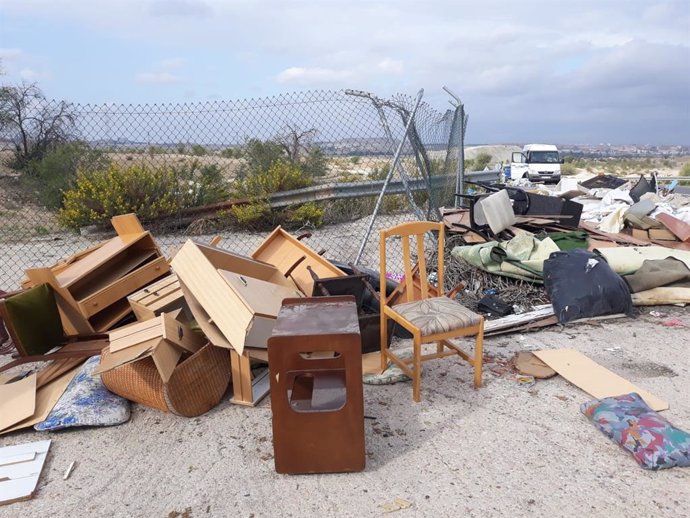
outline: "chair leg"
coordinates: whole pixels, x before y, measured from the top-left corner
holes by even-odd
[[[414,357],[413,396],[413,400],[416,402],[421,402],[421,342],[418,338],[414,338]]]
[[[439,340],[437,343],[437,353],[440,354],[443,352],[444,348],[444,342],[443,340]]]
[[[474,366],[474,387],[478,389],[481,385],[482,379],[483,353],[483,323],[476,337],[475,349]]]
[[[380,359],[380,366],[382,372],[387,368],[388,362],[387,357],[385,353],[388,347],[387,320],[382,310],[380,320],[380,352],[381,350]]]

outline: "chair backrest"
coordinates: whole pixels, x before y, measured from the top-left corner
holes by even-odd
[[[395,236],[400,238],[402,250],[402,262],[404,269],[404,277],[401,283],[404,287],[406,301],[409,302],[415,299],[412,250],[416,252],[418,268],[419,289],[423,298],[429,298],[430,292],[436,291],[440,294],[444,292],[444,223],[425,221],[405,223],[380,231],[380,292],[382,305],[387,305],[391,297],[386,297],[387,247],[388,239]],[[427,261],[424,244],[425,236],[430,232],[436,233],[437,247],[437,278],[436,282],[437,290],[430,290],[427,268]]]
[[[21,356],[40,355],[61,344],[64,340],[64,333],[54,294],[50,284],[41,284],[16,295],[0,300],[0,313],[5,321],[5,324],[17,350]]]

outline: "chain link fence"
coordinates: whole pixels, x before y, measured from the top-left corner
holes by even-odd
[[[39,155],[20,160],[23,142],[17,125],[4,124],[0,142],[0,288],[15,289],[27,268],[52,264],[109,237],[110,227],[102,222],[87,220],[100,210],[116,211],[123,191],[139,199],[144,226],[151,231],[167,256],[190,237],[207,240],[216,235],[223,237],[220,246],[241,254],[249,254],[278,223],[294,234],[312,233],[305,243],[329,258],[378,269],[378,230],[412,219],[439,219],[439,206],[452,205],[458,159],[460,117],[452,110],[441,113],[423,101],[414,111],[417,98],[400,94],[386,99],[358,91],[307,91],[266,98],[181,104],[127,105],[66,105],[70,118],[59,128],[63,132]],[[169,189],[152,184],[150,193],[124,172],[139,169],[167,177]],[[77,171],[85,178],[106,170],[115,175],[88,194],[78,182]],[[52,101],[25,106],[28,113],[49,115],[65,104]],[[387,187],[373,222],[372,215],[384,183]],[[165,204],[158,216],[146,217],[148,209]],[[120,176],[128,178],[127,184],[110,193]],[[30,136],[39,129],[29,125],[24,128]],[[276,161],[291,166],[271,170]],[[371,236],[364,246],[362,241],[370,228]],[[290,188],[295,177],[300,188]],[[69,200],[65,192],[78,192]]]

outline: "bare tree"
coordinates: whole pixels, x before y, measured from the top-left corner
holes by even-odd
[[[287,155],[288,159],[295,163],[299,163],[301,157],[309,153],[313,140],[318,131],[314,128],[305,131],[301,131],[298,127],[287,124],[288,132],[276,138],[284,150]]]
[[[43,92],[35,83],[22,83],[21,85],[0,87],[0,133],[7,135],[13,142],[15,146],[15,166],[21,167],[32,159],[43,157],[47,152],[58,144],[69,140],[74,131],[75,115],[70,104],[64,101],[48,101]]]

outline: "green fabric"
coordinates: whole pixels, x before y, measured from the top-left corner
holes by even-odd
[[[5,300],[5,305],[11,324],[26,355],[37,355],[44,354],[56,346],[60,345],[64,340],[63,328],[52,288],[47,284],[42,284]]]
[[[561,251],[566,251],[580,248],[581,249],[588,249],[588,233],[584,231],[571,231],[569,232],[551,232],[546,235],[554,241]]]
[[[526,280],[537,283],[542,283],[543,260],[547,260],[551,253],[559,250],[558,246],[548,237],[540,241],[531,234],[527,233],[520,233],[510,240],[501,243],[493,241],[476,245],[455,247],[450,254],[457,260],[464,261],[487,272],[502,276]]]

